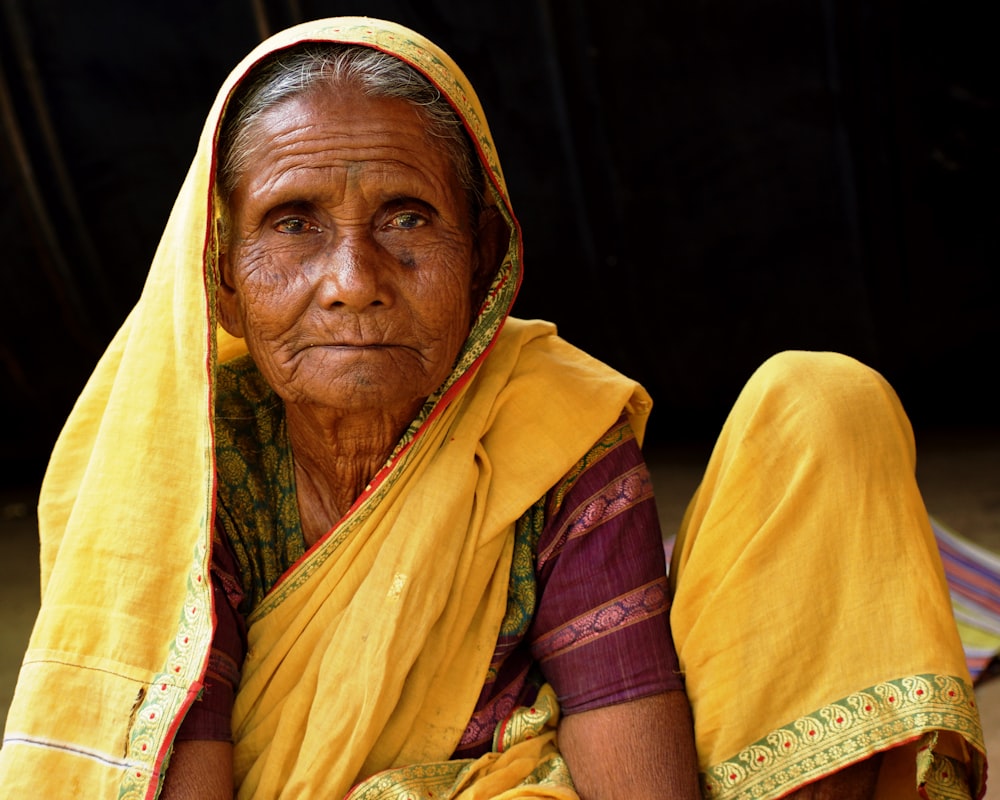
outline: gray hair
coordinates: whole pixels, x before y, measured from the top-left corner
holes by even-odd
[[[320,85],[358,87],[369,97],[402,99],[416,107],[426,122],[428,132],[440,140],[454,166],[457,178],[469,196],[471,212],[475,215],[483,202],[483,178],[481,166],[461,119],[438,89],[418,71],[398,58],[368,47],[330,43],[307,43],[281,51],[258,64],[232,96],[224,115],[219,139],[217,188],[224,225],[228,214],[229,199],[246,169],[252,152],[255,124],[263,114],[280,103]]]

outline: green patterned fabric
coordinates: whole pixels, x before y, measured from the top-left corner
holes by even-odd
[[[287,436],[284,408],[281,400],[266,383],[248,355],[219,366],[216,396],[217,518],[228,538],[238,562],[250,608],[255,607],[291,565],[304,555],[305,546],[297,504],[293,457]]]

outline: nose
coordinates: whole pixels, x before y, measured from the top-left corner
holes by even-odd
[[[348,309],[358,311],[374,306],[384,306],[390,304],[391,296],[388,274],[383,263],[384,257],[376,243],[361,236],[340,236],[323,255],[317,291],[317,300],[323,307]]]

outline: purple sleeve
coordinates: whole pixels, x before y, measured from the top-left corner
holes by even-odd
[[[559,505],[554,514],[549,514],[538,547],[539,604],[529,636],[533,655],[558,695],[563,712],[571,714],[683,688],[669,626],[669,597],[663,545],[649,473],[631,429],[626,424],[614,430],[592,450],[584,467],[550,501]]]
[[[193,703],[182,723],[176,737],[178,741],[195,740],[232,741],[231,719],[235,694],[246,649],[246,624],[239,607],[244,597],[235,558],[223,533],[217,531],[213,540],[211,574],[216,624],[202,696]]]

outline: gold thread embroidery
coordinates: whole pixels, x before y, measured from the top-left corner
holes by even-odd
[[[981,727],[972,689],[962,678],[929,674],[908,677],[886,682],[851,695],[770,733],[725,762],[712,766],[701,775],[704,796],[713,800],[770,800],[786,794],[790,789],[818,779],[840,768],[934,730],[950,730],[960,734],[981,753],[984,749]],[[942,769],[939,755],[930,764],[927,787],[939,792],[933,797],[960,798],[968,795],[950,794],[946,786],[955,786],[955,770]],[[973,753],[978,762],[973,770],[977,784],[982,779],[981,755]],[[938,775],[938,770],[951,777],[949,781]]]
[[[345,800],[440,800],[458,795],[476,778],[477,759],[461,759],[451,761],[412,765],[383,771],[367,779],[352,789]],[[559,719],[558,702],[551,687],[545,685],[541,689],[535,703],[530,707],[518,707],[505,721],[498,725],[494,741],[494,750],[499,752],[535,737],[552,736]],[[564,760],[555,752],[541,758],[533,770],[523,780],[521,785],[534,785],[572,787],[572,780]]]
[[[927,800],[971,800],[970,783],[966,767],[951,757],[940,755],[936,755],[933,759],[931,766],[921,782],[920,787]]]
[[[494,751],[503,752],[518,742],[538,737],[548,729],[553,729],[557,726],[559,718],[559,707],[553,691],[549,685],[545,684],[540,689],[534,704],[529,707],[519,707],[512,712],[509,717],[498,725],[494,737]]]

